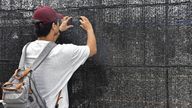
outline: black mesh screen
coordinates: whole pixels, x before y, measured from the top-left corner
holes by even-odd
[[[77,70],[71,79],[68,85],[70,102],[70,108],[192,108],[192,21],[192,0],[1,0],[0,3],[0,85],[9,79],[19,62],[22,48],[28,41],[32,41],[36,39],[31,21],[31,17],[35,8],[42,3],[51,6],[61,13],[74,17],[84,15],[88,17],[92,23],[96,34],[98,49],[97,55],[87,60],[87,62]],[[80,27],[76,26],[61,35],[57,42],[58,43],[71,43],[79,45],[83,45],[86,44],[86,33]]]

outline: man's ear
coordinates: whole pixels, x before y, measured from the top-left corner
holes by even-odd
[[[57,26],[55,23],[52,23],[52,29],[55,29]]]

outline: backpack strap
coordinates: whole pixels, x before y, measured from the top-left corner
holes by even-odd
[[[32,72],[33,71],[39,67],[37,66],[41,66],[40,65],[49,54],[53,48],[57,45],[55,42],[49,42],[47,46],[45,47],[41,53],[34,62],[31,67]],[[31,42],[27,43],[24,49],[24,53],[22,53],[21,58],[19,64],[19,69],[24,69],[26,57],[27,48]]]
[[[48,45],[47,45],[36,59],[33,64],[32,64],[30,68],[25,69],[25,68],[24,64],[25,66],[26,52],[27,48],[30,43],[27,43],[25,49],[24,48],[24,53],[22,54],[21,59],[19,65],[19,69],[27,70],[25,71],[24,71],[22,75],[19,77],[17,78],[19,79],[23,78],[29,74],[31,72],[38,68],[40,65],[45,59],[49,54],[51,51],[57,44],[53,42],[49,42]]]
[[[36,59],[32,65],[31,65],[29,73],[31,72],[30,77],[29,75],[30,87],[34,94],[36,98],[38,103],[41,107],[42,108],[46,108],[46,103],[44,99],[43,99],[39,93],[39,92],[36,87],[36,83],[34,79],[32,79],[33,75],[32,77],[33,70],[34,72],[46,58],[49,54],[51,51],[57,44],[53,42],[49,42],[47,45]],[[26,76],[28,74],[27,72]],[[32,89],[33,88],[35,89]],[[37,98],[38,97],[40,98]]]
[[[38,57],[34,62],[31,67],[32,72],[33,71],[36,70],[45,59],[49,54],[53,48],[57,45],[55,42],[49,42],[48,44],[43,50]]]
[[[21,70],[19,69],[24,70],[25,70],[25,66],[24,68],[25,64],[25,62],[26,56],[27,48],[31,42],[29,42],[25,45],[24,50],[24,52],[22,52],[22,56],[21,54],[19,65],[17,70],[15,71]],[[13,73],[13,75],[9,80],[8,82],[12,82],[13,79],[14,81],[14,78],[12,78],[16,75],[16,71],[14,75]]]
[[[46,104],[45,100],[41,97],[36,87],[35,80],[32,79],[32,75],[33,71],[35,71],[45,59],[49,54],[51,51],[57,44],[53,42],[49,42],[47,45],[40,54],[35,60],[33,64],[32,63],[31,67],[26,69],[26,70],[30,70],[25,72],[24,72],[21,77],[22,78],[26,76],[30,73],[31,73],[29,77],[29,81],[30,83],[29,82],[30,87],[33,92],[37,100],[37,101],[41,108],[46,108]],[[26,55],[27,47],[28,47],[30,43],[27,43],[25,49],[24,48],[24,53],[22,54],[21,59],[19,64],[19,68],[21,69],[25,69],[25,65]],[[35,89],[32,90],[32,88],[33,88]]]
[[[27,48],[31,42],[28,42],[25,47],[24,50],[24,52],[22,54],[20,59],[19,66],[18,68],[24,70],[25,61],[26,57]]]
[[[59,106],[59,100],[62,98],[61,95],[62,90],[61,89],[57,97],[55,108],[58,108]]]

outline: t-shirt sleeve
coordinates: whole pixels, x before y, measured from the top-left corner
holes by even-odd
[[[77,67],[85,63],[85,62],[88,58],[90,53],[90,51],[89,47],[85,45],[83,46],[72,45],[71,49],[72,47],[72,55],[71,62],[73,67],[76,67],[77,65]]]

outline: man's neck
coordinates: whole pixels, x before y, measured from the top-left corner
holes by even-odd
[[[41,37],[38,37],[38,40],[42,40],[49,41],[54,41],[54,39],[49,36],[45,36]]]

